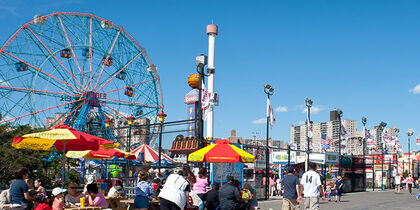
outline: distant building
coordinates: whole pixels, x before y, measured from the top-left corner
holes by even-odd
[[[328,138],[332,140],[332,145],[325,151],[334,152],[339,152],[339,140],[340,130],[339,126],[340,122],[338,120],[339,116],[336,110],[330,111],[330,121],[318,123],[312,123],[312,128],[313,136],[310,142],[311,151],[317,152],[321,152],[321,137],[324,133]],[[340,151],[344,154],[350,154],[359,155],[363,154],[363,142],[364,134],[363,130],[357,130],[356,120],[341,120],[341,124],[350,135],[347,139],[341,138],[341,144],[346,146]],[[290,142],[296,144],[298,150],[306,150],[307,138],[307,124],[296,126],[292,124],[290,128]],[[379,126],[375,126],[374,128],[368,131],[374,136],[376,144],[380,148],[381,146],[381,137],[383,130]],[[388,134],[392,136],[398,136],[398,130],[397,126],[392,128],[385,128]],[[394,148],[387,148],[390,153],[395,152]],[[377,153],[375,150],[374,152],[366,150],[366,154],[371,153]]]
[[[256,139],[256,137],[253,139],[245,139],[241,137],[236,136],[236,130],[231,130],[230,135],[230,136],[226,138],[233,143],[251,145],[256,145],[265,146],[266,144],[266,139]],[[270,137],[269,140],[269,145],[270,147],[281,148],[286,148],[286,146],[283,140],[272,140]]]
[[[64,113],[56,113],[55,112],[54,117],[47,117],[46,120],[45,129],[47,129],[51,128],[61,121],[63,116],[64,116]]]

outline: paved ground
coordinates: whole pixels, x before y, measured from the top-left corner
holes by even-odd
[[[334,210],[349,209],[363,210],[366,209],[379,209],[383,210],[394,209],[420,209],[420,200],[417,202],[415,195],[419,194],[419,190],[415,189],[412,196],[407,191],[403,191],[398,194],[394,194],[394,191],[373,191],[354,193],[350,193],[344,194],[342,198],[342,202],[337,203],[333,202],[321,201],[320,208],[321,210],[328,209]],[[261,210],[271,210],[269,209],[277,210],[281,209],[282,199],[281,197],[273,197],[267,201],[259,201],[259,206]],[[300,209],[303,209],[302,205]]]

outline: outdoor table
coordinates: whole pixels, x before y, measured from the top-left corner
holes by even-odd
[[[69,210],[100,210],[103,208],[99,207],[89,206],[82,207],[78,206],[80,207],[74,206],[72,206],[64,209]]]
[[[151,200],[153,201],[149,201],[149,210],[160,210],[160,202],[157,200]],[[120,200],[120,202],[128,205],[131,210],[134,206],[134,199],[127,199],[125,200]]]
[[[128,198],[125,196],[115,197],[111,197],[105,196],[106,199],[109,207],[113,209],[121,208],[122,207],[121,202],[122,204],[121,200],[125,200]]]

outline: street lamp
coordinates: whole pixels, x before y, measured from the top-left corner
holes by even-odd
[[[199,80],[198,109],[199,109],[198,114],[197,129],[196,134],[196,138],[198,142],[198,149],[202,148],[203,142],[203,136],[204,130],[203,132],[204,124],[203,120],[202,101],[202,87],[205,75],[206,76],[210,76],[204,73],[204,68],[207,64],[208,59],[206,55],[202,54],[200,54],[200,55],[196,57],[196,61],[197,71],[199,75]]]
[[[265,199],[268,200],[269,196],[269,126],[270,116],[268,108],[268,103],[267,106],[267,117],[266,122],[267,126],[266,139],[266,190],[265,188],[266,194]],[[270,96],[274,94],[274,88],[270,85],[268,83],[264,83],[264,91],[267,95],[267,103],[269,102]]]
[[[363,165],[364,181],[364,189],[366,190],[366,160],[365,152],[366,150],[366,127],[367,119],[366,117],[362,117],[363,131]]]
[[[306,171],[310,170],[309,169],[309,165],[310,147],[310,141],[309,132],[309,128],[311,124],[310,117],[310,110],[312,106],[313,102],[311,99],[307,98],[305,100],[305,104],[307,108],[307,140],[307,159],[305,167],[306,167]]]
[[[408,137],[408,145],[409,161],[409,174],[411,174],[411,150],[410,145],[411,147],[410,135],[411,137],[414,133],[415,132],[411,130],[407,130],[406,133]]]
[[[382,141],[383,141],[382,136],[383,135],[380,135],[381,148],[382,159],[381,170],[381,189],[384,190],[383,181],[383,175],[384,171],[383,170],[384,154],[384,145]],[[379,128],[383,133],[383,129],[388,125],[384,122],[382,122],[379,124]]]
[[[337,112],[339,119],[339,174],[340,176],[342,171],[341,164],[341,125],[342,127],[341,123],[341,119],[343,115],[343,111],[340,109],[338,109]]]
[[[129,150],[126,152],[129,152],[131,151],[131,132],[132,126],[134,122],[135,118],[132,116],[126,118],[127,120],[128,126],[129,124],[128,140],[128,147],[125,148]],[[129,175],[130,169],[130,163],[128,159],[127,162],[127,175],[125,176],[129,177],[130,173]]]
[[[163,108],[161,112],[157,114],[159,122],[160,122],[160,126],[159,141],[159,153],[158,158],[159,156],[158,168],[159,174],[161,170],[161,161],[162,145],[162,138],[163,126],[165,118],[167,115],[163,112]]]

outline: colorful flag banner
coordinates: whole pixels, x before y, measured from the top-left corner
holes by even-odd
[[[307,112],[307,123],[308,131],[307,136],[310,138],[314,137],[313,136],[312,126],[311,125],[309,116],[309,112]]]
[[[321,134],[321,152],[325,151],[330,148],[330,147],[332,143],[332,139],[331,139],[325,134]]]
[[[273,113],[273,108],[271,106],[270,100],[271,99],[267,98],[267,117],[269,117],[270,126],[273,127],[276,121],[276,120]]]
[[[341,126],[341,135],[343,139],[345,139],[349,137],[350,135],[346,130],[342,124]]]
[[[365,140],[368,148],[371,148],[376,146],[376,143],[374,138],[373,135],[370,134],[369,129],[368,131],[365,127]]]

